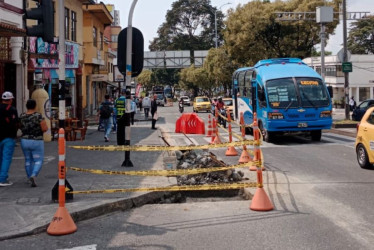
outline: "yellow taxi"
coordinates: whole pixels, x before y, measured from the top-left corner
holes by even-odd
[[[222,99],[224,103],[224,108],[230,112],[231,119],[233,119],[233,99],[228,97],[224,97],[226,98],[222,98]]]
[[[211,110],[211,104],[209,98],[205,96],[194,97],[193,107],[193,111],[197,113],[203,111],[210,112]]]
[[[357,160],[361,168],[373,168],[374,160],[374,107],[370,107],[365,113],[360,122],[357,126],[357,133],[355,146],[356,150]]]

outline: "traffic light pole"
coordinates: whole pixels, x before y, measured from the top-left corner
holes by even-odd
[[[347,19],[346,4],[346,0],[343,0],[343,11],[342,9],[343,15],[343,63],[348,62],[347,37]],[[349,120],[350,118],[349,96],[349,74],[348,72],[344,72],[344,87],[345,107],[345,119]]]
[[[132,33],[133,35],[132,28],[132,22],[133,14],[137,0],[133,0],[130,10],[129,15],[128,21],[127,36],[126,59],[126,71],[125,86],[131,86],[132,66]],[[125,114],[125,145],[130,145],[130,141],[131,129],[130,125],[131,109],[131,95],[126,95],[126,110],[124,116]],[[122,164],[123,167],[133,167],[133,164],[130,159],[130,151],[125,151],[125,159],[123,163]]]

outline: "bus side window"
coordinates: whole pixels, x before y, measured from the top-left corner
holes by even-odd
[[[252,81],[252,71],[248,71],[245,73],[244,86],[245,93],[243,93],[243,95],[248,97],[251,98],[252,96],[251,79]]]
[[[264,91],[263,86],[262,86],[259,84],[257,84],[257,94],[260,106],[262,107],[266,107],[266,100]]]

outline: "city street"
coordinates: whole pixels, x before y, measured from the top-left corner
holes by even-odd
[[[268,212],[253,211],[249,209],[251,200],[237,199],[219,199],[209,198],[189,200],[185,203],[165,204],[150,204],[124,211],[112,213],[77,223],[78,231],[73,234],[56,237],[42,233],[38,235],[0,241],[0,249],[18,249],[26,245],[39,249],[261,249],[371,249],[374,242],[374,232],[372,228],[374,217],[372,210],[374,202],[371,198],[374,185],[374,170],[362,170],[357,163],[354,148],[354,138],[330,133],[324,133],[321,142],[314,142],[307,138],[296,136],[285,136],[272,143],[264,142],[262,146],[266,170],[263,174],[265,189],[275,208]],[[158,107],[161,117],[156,126],[175,141],[181,144],[193,142],[198,145],[209,143],[210,138],[199,135],[189,135],[190,139],[174,133],[175,121],[180,115],[175,104],[174,107]],[[228,164],[237,164],[238,157],[224,157],[225,148],[210,150]],[[252,181],[256,180],[255,173],[247,171],[246,176]],[[222,140],[227,141],[227,132],[221,131]],[[206,121],[208,113],[197,114]],[[133,127],[142,126],[148,129],[141,121]],[[192,107],[186,107],[186,112],[191,112]],[[92,131],[89,136],[94,136],[97,132]],[[252,195],[256,189],[248,189]],[[100,150],[96,157],[100,158]],[[90,198],[86,196],[79,199]]]

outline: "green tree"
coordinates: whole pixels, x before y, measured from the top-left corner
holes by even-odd
[[[361,19],[352,23],[351,28],[348,39],[348,49],[354,54],[374,54],[374,16],[370,16],[365,19]]]
[[[179,79],[179,74],[180,70],[178,69],[170,69],[164,68],[166,69],[154,69],[153,72],[152,77],[151,79],[154,85],[168,85],[172,86],[178,83]]]
[[[233,10],[229,15],[226,22],[226,29],[224,32],[225,45],[227,46],[228,55],[232,58],[234,62],[240,65],[253,65],[259,60],[266,58],[287,57],[296,57],[303,58],[311,56],[314,45],[320,43],[320,39],[319,35],[320,29],[319,25],[314,21],[289,21],[285,22],[277,21],[274,12],[315,12],[317,6],[332,5],[337,12],[340,0],[325,1],[321,0],[299,0],[277,1],[269,3],[256,0],[243,5],[239,5],[234,12]],[[337,24],[337,21],[326,25],[326,39],[333,32]]]
[[[212,89],[212,87],[219,87],[223,86],[226,92],[227,89],[231,89],[232,74],[237,67],[237,65],[234,65],[228,55],[224,47],[220,47],[216,49],[210,49],[205,61],[204,62],[204,68],[208,74],[209,79],[215,84],[206,87]]]
[[[152,75],[152,71],[148,70],[143,70],[137,78],[137,80],[143,87],[144,88],[149,91],[150,90],[152,89],[152,84],[151,79]]]
[[[211,6],[210,0],[177,0],[172,4],[172,8],[166,13],[166,21],[161,25],[157,31],[158,35],[150,44],[149,48],[151,51],[174,50],[207,50],[215,45],[214,39],[215,37],[215,19],[214,14],[217,9]],[[222,30],[223,24],[223,16],[222,12],[218,10],[217,13],[217,28],[218,34]],[[218,41],[221,42],[222,38],[220,34]]]
[[[182,69],[180,73],[180,79],[179,84],[180,88],[181,88],[185,90],[193,90],[195,96],[198,95],[209,95],[210,92],[211,94],[211,87],[213,83],[213,82],[209,77],[207,71],[203,68],[197,68],[193,65],[192,65],[188,68]]]

